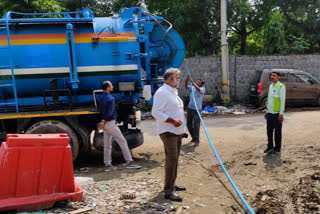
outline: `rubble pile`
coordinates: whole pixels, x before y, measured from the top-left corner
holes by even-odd
[[[190,209],[186,206],[180,207],[179,208],[163,199],[161,191],[163,185],[160,178],[140,178],[137,180],[131,180],[126,178],[121,180],[107,180],[96,182],[95,183],[91,177],[76,177],[75,179],[81,186],[84,192],[83,201],[79,202],[65,201],[57,203],[53,209],[40,211],[41,214],[65,213],[65,214],[84,210],[85,212],[80,213],[101,213],[112,214],[116,213],[137,214],[145,214],[176,213],[179,211],[180,214],[182,210]]]
[[[253,206],[256,207],[256,214],[273,213],[275,214],[280,213],[295,213],[299,214],[312,213],[318,214],[320,210],[320,187],[319,183],[320,179],[320,172],[317,172],[311,175],[308,175],[299,179],[299,183],[297,184],[287,191],[278,189],[268,190],[264,192],[259,192],[256,196],[256,198],[253,202]]]
[[[203,116],[218,115],[224,115],[231,114],[238,115],[242,115],[250,113],[255,113],[260,111],[263,109],[256,109],[252,107],[248,107],[238,104],[231,107],[219,106],[205,106],[201,111]],[[142,111],[141,114],[141,119],[144,120],[149,119],[153,119],[152,114],[151,116],[151,111]]]

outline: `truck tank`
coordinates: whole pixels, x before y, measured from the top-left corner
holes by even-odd
[[[143,144],[143,132],[136,127],[136,105],[143,94],[149,97],[163,81],[162,75],[168,67],[179,67],[183,62],[185,51],[183,41],[177,32],[172,29],[172,25],[162,17],[152,15],[137,7],[120,9],[119,14],[111,17],[94,17],[94,13],[87,8],[79,12],[51,13],[34,13],[30,14],[13,12],[8,12],[0,21],[0,142],[5,140],[7,133],[68,133],[74,161],[81,154],[87,154],[92,145],[98,150],[103,151],[103,138],[102,133],[96,131],[97,125],[101,120],[97,107],[96,99],[101,91],[101,83],[106,80],[111,81],[114,87],[113,95],[116,101],[117,119],[120,128],[128,143],[129,148],[133,149]],[[116,152],[121,151],[115,141],[112,149]],[[141,93],[146,88],[149,93]],[[93,142],[90,137],[94,133]]]
[[[119,15],[111,17],[94,17],[94,13],[87,8],[79,12],[60,13],[32,14],[8,12],[0,21],[0,111],[21,111],[33,109],[39,110],[39,106],[44,106],[53,103],[72,103],[72,107],[88,105],[93,105],[94,98],[93,91],[101,88],[102,81],[107,80],[111,81],[115,87],[115,99],[128,103],[136,103],[140,96],[144,85],[149,84],[153,87],[168,67],[178,67],[182,64],[185,52],[183,41],[179,35],[164,18],[147,13],[139,7],[120,9]],[[48,16],[60,18],[43,18]]]

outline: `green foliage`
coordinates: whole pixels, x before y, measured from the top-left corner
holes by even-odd
[[[306,40],[302,38],[298,38],[292,35],[290,37],[291,42],[290,43],[286,48],[285,53],[298,54],[304,54],[307,49],[309,49],[310,45]]]
[[[246,42],[247,42],[246,49],[247,55],[258,55],[262,53],[263,53],[264,48],[263,44],[257,42],[256,40],[252,39],[247,39]]]
[[[220,37],[219,33],[220,29],[220,18],[219,13],[220,4],[213,0],[206,0],[202,1],[194,0],[183,0],[179,1],[171,0],[158,1],[146,0],[147,7],[151,13],[155,13],[162,16],[168,20],[173,24],[174,28],[182,37],[185,43],[187,56],[211,55],[220,53]]]
[[[141,6],[141,1],[137,0],[115,0],[114,2],[113,0],[112,6],[112,10],[114,13],[118,13],[119,9],[122,8],[137,7]]]
[[[232,31],[233,35],[232,36],[233,38],[231,44],[231,52],[235,54],[256,54],[257,48],[256,50],[257,45],[255,45],[253,39],[249,40],[252,42],[248,43],[247,37],[251,34],[263,27],[269,17],[271,7],[267,7],[266,5],[262,6],[254,6],[251,1],[245,0],[232,0],[228,2],[228,19],[229,27]],[[235,37],[234,33],[240,36],[239,37]],[[250,49],[248,53],[248,48]],[[250,45],[250,47],[246,46]]]
[[[264,33],[264,37],[265,53],[268,54],[277,54],[282,53],[282,52],[286,46],[286,42],[284,32],[284,20],[281,15],[282,14],[275,12],[277,13],[274,13],[265,29]]]
[[[22,12],[26,13],[41,12],[60,12],[62,8],[58,5],[56,0],[1,0],[0,3],[0,16],[2,16],[9,11]]]
[[[95,16],[99,17],[104,16],[110,16],[112,12],[111,11],[111,2],[107,0],[57,0],[60,6],[64,8],[64,11],[80,11],[85,8],[89,8],[93,10],[95,14]]]
[[[228,0],[228,32],[229,54],[246,54],[250,55],[267,54],[289,54],[320,53],[320,0]],[[27,12],[46,12],[79,11],[86,7],[90,8],[94,11],[96,16],[109,16],[118,12],[120,8],[124,7],[141,6],[146,7],[150,12],[163,17],[172,23],[174,28],[182,37],[185,43],[187,56],[198,56],[219,55],[221,46],[220,39],[220,1],[214,0],[204,0],[200,1],[196,0],[132,0],[0,0],[0,17],[8,11]]]
[[[294,26],[299,29],[303,32],[304,36],[303,36],[307,43],[309,43],[309,50],[306,50],[307,52],[312,53],[316,52],[320,53],[320,0],[289,0],[285,1],[281,0],[272,0],[274,7],[279,7],[283,13],[285,18],[289,24]]]

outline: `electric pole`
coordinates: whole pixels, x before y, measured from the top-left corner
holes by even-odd
[[[224,103],[228,102],[230,100],[229,95],[229,60],[228,51],[227,32],[227,0],[221,0],[221,29],[222,57],[221,61],[222,63],[222,96]]]

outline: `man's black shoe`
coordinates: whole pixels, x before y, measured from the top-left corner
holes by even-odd
[[[275,152],[275,150],[273,149],[269,151],[268,150],[267,155],[273,155]]]
[[[281,155],[281,151],[278,151],[274,150],[273,154],[276,155]]]
[[[178,202],[182,202],[182,197],[181,197],[174,193],[170,193],[172,194],[166,195],[165,194],[164,198],[169,200]]]
[[[176,186],[174,187],[175,191],[186,191],[186,187],[182,186]]]
[[[264,153],[268,153],[269,155],[269,152],[273,151],[273,148],[266,148],[264,151]]]

